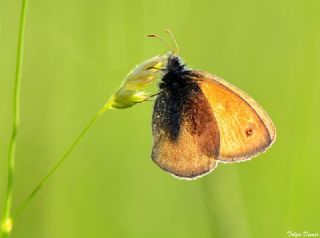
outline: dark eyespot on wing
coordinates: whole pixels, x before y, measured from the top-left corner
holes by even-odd
[[[155,103],[153,117],[153,129],[154,145],[152,153],[152,160],[163,169],[177,176],[181,177],[192,178],[210,172],[216,165],[216,158],[218,158],[220,141],[218,127],[214,115],[206,98],[196,84],[190,85],[189,90],[187,94],[179,94],[174,97],[165,91],[162,91]],[[173,100],[180,96],[179,100]]]

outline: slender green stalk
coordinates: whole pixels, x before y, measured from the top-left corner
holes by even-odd
[[[9,144],[8,159],[8,171],[7,186],[4,199],[3,212],[1,222],[1,237],[10,237],[13,223],[11,216],[12,204],[13,189],[14,183],[14,169],[15,151],[18,132],[19,123],[20,115],[20,99],[21,77],[22,65],[23,55],[24,33],[25,23],[27,4],[27,0],[23,0],[22,5],[20,19],[20,25],[19,34],[17,55],[16,64],[16,69],[14,85],[13,98],[13,115],[12,132],[11,139]]]
[[[95,115],[89,122],[79,135],[63,155],[51,169],[48,173],[40,182],[35,188],[27,197],[13,214],[13,218],[16,218],[20,213],[29,203],[38,192],[40,189],[52,175],[62,164],[70,154],[83,137],[87,132],[93,125],[110,107],[110,102],[112,101],[108,101],[103,108],[98,111]]]

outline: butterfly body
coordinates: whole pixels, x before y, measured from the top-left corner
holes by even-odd
[[[213,170],[220,161],[228,162],[248,159],[263,151],[271,145],[275,137],[275,132],[272,122],[260,106],[247,95],[217,77],[204,72],[188,69],[177,55],[171,53],[168,57],[164,73],[159,84],[160,92],[155,102],[152,123],[154,142],[152,157],[153,161],[163,169],[176,176],[183,178],[195,178]]]
[[[168,60],[166,71],[159,85],[160,93],[157,99],[155,109],[162,109],[158,112],[162,115],[158,115],[158,121],[162,124],[163,128],[167,132],[169,136],[172,141],[176,141],[178,139],[185,105],[185,100],[193,96],[201,91],[197,84],[191,80],[188,76],[191,73],[181,63],[179,58],[175,56],[170,56]]]

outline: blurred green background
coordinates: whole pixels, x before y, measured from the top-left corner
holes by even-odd
[[[211,174],[195,181],[180,181],[159,169],[149,158],[152,146],[151,125],[152,103],[145,103],[126,110],[114,110],[107,112],[90,131],[69,158],[16,221],[13,238],[127,237],[180,238],[202,237],[241,238],[288,237],[287,231],[320,233],[320,196],[319,181],[320,159],[319,151],[320,79],[320,2],[316,0],[273,0],[265,1],[247,0],[207,1],[203,0],[155,1],[139,0],[135,1],[123,0],[91,1],[80,0],[56,1],[29,0],[26,30],[22,85],[21,126],[18,142],[16,164],[15,207],[23,200],[63,153],[87,122],[115,90],[129,71],[137,64],[153,56],[165,53],[167,49],[160,42],[144,37],[149,33],[162,33],[168,27],[174,32],[181,49],[181,56],[191,67],[217,74],[247,92],[263,106],[273,119],[277,129],[277,140],[268,152],[247,163],[222,164]],[[12,97],[21,1],[0,0],[0,194],[2,200],[5,184],[7,147],[11,131]]]

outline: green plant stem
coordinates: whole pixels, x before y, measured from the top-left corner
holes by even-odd
[[[8,159],[8,172],[7,185],[4,199],[3,212],[1,222],[1,233],[2,237],[10,237],[12,226],[11,212],[12,208],[12,201],[14,181],[14,168],[16,143],[17,139],[19,123],[20,115],[20,99],[21,77],[22,67],[23,53],[24,35],[25,23],[27,4],[27,0],[23,0],[22,3],[20,19],[20,25],[18,42],[18,46],[16,64],[16,68],[14,85],[13,98],[13,115],[12,132],[11,139],[9,144]]]
[[[79,135],[63,155],[51,169],[48,173],[40,182],[21,204],[14,213],[13,219],[14,218],[16,218],[20,213],[30,202],[38,192],[40,189],[52,175],[62,164],[65,161],[76,146],[87,132],[93,125],[110,107],[110,102],[112,101],[108,101],[103,108],[98,111],[95,115],[89,122]]]

